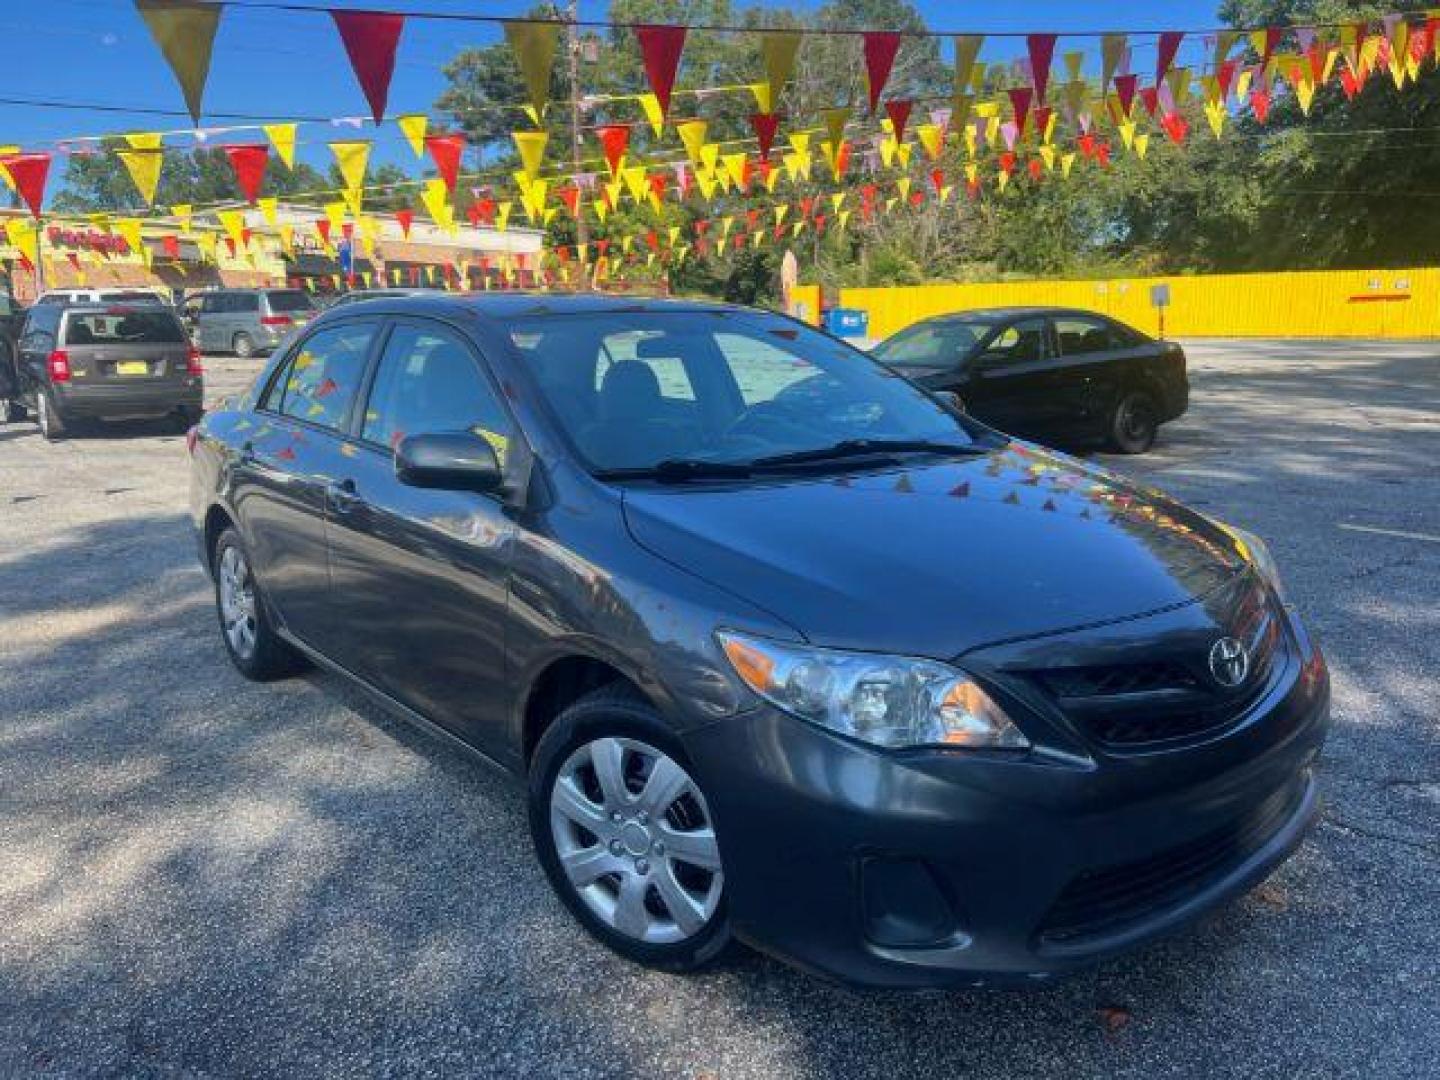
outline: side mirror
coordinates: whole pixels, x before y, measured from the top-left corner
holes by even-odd
[[[489,442],[474,433],[457,431],[419,434],[403,438],[396,449],[394,463],[397,476],[401,482],[413,487],[485,493],[497,490],[503,483],[502,469],[495,450]]]

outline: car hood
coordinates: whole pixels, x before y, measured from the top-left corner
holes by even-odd
[[[814,644],[948,659],[983,645],[1125,619],[1193,602],[1219,587],[1245,566],[1228,535],[1210,522],[1154,490],[1142,489],[1073,459],[1018,442],[981,456],[835,477],[789,477],[758,485],[691,485],[629,489],[623,498],[629,529],[644,549],[784,619]]]

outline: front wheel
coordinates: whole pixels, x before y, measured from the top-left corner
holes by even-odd
[[[1137,454],[1146,452],[1154,445],[1158,432],[1158,409],[1152,395],[1142,390],[1132,390],[1122,394],[1112,414],[1110,428],[1110,440],[1112,447],[1120,453]]]
[[[551,724],[536,750],[530,774],[529,811],[532,834],[540,860],[558,896],[590,933],[620,955],[651,968],[674,972],[695,971],[716,959],[732,940],[725,905],[725,878],[715,823],[705,796],[687,764],[678,741],[655,710],[631,691],[603,687],[570,706]]]

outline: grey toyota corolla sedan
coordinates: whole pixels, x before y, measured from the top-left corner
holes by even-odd
[[[1258,882],[1294,849],[1317,813],[1316,761],[1328,724],[1328,673],[1259,539],[1084,463],[990,431],[843,344],[777,315],[711,304],[498,294],[479,298],[395,298],[346,305],[322,316],[278,354],[242,401],[207,416],[191,436],[193,513],[203,562],[213,575],[223,643],[245,676],[271,680],[311,661],[354,681],[400,715],[456,740],[526,781],[536,853],[561,899],[590,932],[624,956],[668,971],[696,968],[738,939],[821,974],[854,983],[915,987],[1027,981],[1072,969],[1166,933]]]

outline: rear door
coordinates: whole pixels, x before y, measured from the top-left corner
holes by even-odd
[[[1067,313],[1056,315],[1053,322],[1060,363],[1054,390],[1058,406],[1063,410],[1061,420],[1077,429],[1077,433],[1089,433],[1100,429],[1108,416],[1128,367],[1136,354],[1117,339],[1116,326],[1100,316]]]
[[[72,385],[79,387],[90,385],[126,386],[141,389],[181,383],[187,374],[189,342],[178,317],[163,307],[153,305],[146,307],[115,307],[100,309],[70,309],[64,315],[60,346],[69,356]]]
[[[413,709],[497,753],[504,753],[505,637],[511,560],[517,526],[498,495],[414,488],[398,481],[392,450],[407,435],[443,431],[471,431],[490,442],[505,467],[514,450],[514,426],[498,390],[472,344],[454,328],[428,319],[396,319],[376,368],[366,404],[329,491],[327,526],[330,553],[331,615],[335,629],[332,658]]]
[[[16,373],[20,384],[19,391],[21,399],[33,406],[35,393],[48,382],[46,365],[50,354],[57,346],[60,319],[64,309],[57,304],[41,303],[34,306],[28,314],[17,346]]]
[[[224,292],[215,292],[204,295],[200,301],[196,324],[196,342],[202,350],[213,352],[220,350],[223,333],[225,309],[229,294]]]
[[[321,327],[293,347],[274,373],[240,446],[232,471],[232,499],[262,592],[286,628],[307,643],[328,654],[335,643],[337,628],[331,601],[325,532],[326,495],[330,486],[347,476],[346,436],[380,324],[375,319],[359,319]]]

